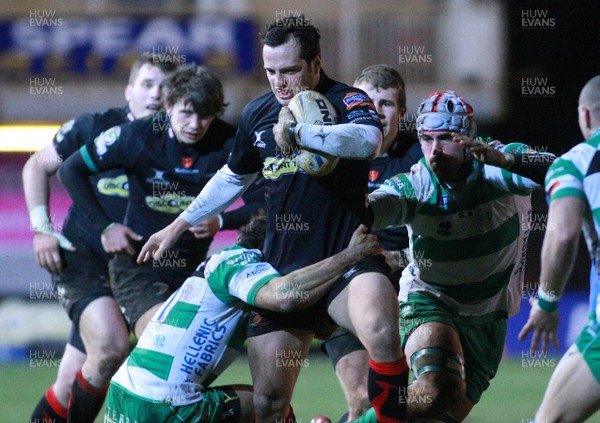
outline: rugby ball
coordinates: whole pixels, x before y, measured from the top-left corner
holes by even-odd
[[[295,95],[290,102],[288,106],[297,123],[305,123],[317,125],[335,125],[339,120],[337,111],[325,96],[315,91],[306,90]],[[339,158],[328,154],[309,149],[301,146],[293,155],[294,162],[309,175],[320,177],[330,174],[335,168],[339,162]]]

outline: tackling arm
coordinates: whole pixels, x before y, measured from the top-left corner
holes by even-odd
[[[460,141],[477,160],[490,165],[502,168],[516,174],[529,179],[543,187],[544,179],[548,169],[556,158],[554,154],[542,152],[512,152],[500,151],[505,147],[498,141],[493,141],[489,143],[476,139],[463,137],[459,137]]]
[[[312,265],[297,270],[285,276],[274,278],[258,291],[255,301],[257,307],[284,313],[300,310],[313,304],[329,291],[333,285],[351,265],[365,257],[381,253],[382,249],[377,240],[376,236],[367,233],[367,228],[361,224],[355,231],[347,248],[335,255]]]
[[[368,196],[368,209],[371,228],[374,230],[382,229],[390,225],[399,225],[404,223],[406,209],[403,205],[402,200],[397,194],[394,194],[392,188],[383,185]]]
[[[550,204],[548,219],[548,228],[545,235],[542,248],[540,283],[538,291],[538,299],[533,300],[529,318],[527,322],[519,334],[519,339],[523,340],[530,331],[534,331],[531,345],[532,350],[537,349],[541,338],[543,351],[547,351],[550,341],[558,348],[557,334],[558,316],[557,305],[570,275],[576,258],[578,242],[582,226],[582,220],[584,204],[580,198],[568,196],[555,199]]]

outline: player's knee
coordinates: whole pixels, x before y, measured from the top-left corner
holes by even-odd
[[[434,416],[442,414],[459,402],[463,400],[466,394],[466,385],[464,377],[463,359],[455,352],[435,347],[437,348],[425,348],[414,353],[411,359],[411,366],[417,381],[411,385],[408,391],[408,402],[417,408],[427,411],[427,416]]]
[[[126,356],[127,355],[115,351],[111,353],[104,355],[98,362],[98,371],[101,378],[108,380],[114,375],[122,363]]]
[[[464,380],[455,376],[440,372],[436,372],[432,371],[424,374],[418,379],[418,383],[413,383],[408,390],[408,405],[412,404],[419,405],[420,409],[428,410],[427,416],[434,417],[443,414],[456,404],[463,400],[466,393],[466,385]]]
[[[98,373],[100,377],[108,383],[108,381],[117,371],[123,362],[125,356],[118,354],[110,354],[101,358],[98,362]]]
[[[253,402],[256,414],[259,416],[265,414],[271,415],[275,413],[282,414],[288,401],[283,394],[278,390],[273,388],[263,389],[260,391],[256,391],[256,385],[253,395]]]
[[[398,333],[398,329],[394,326],[392,322],[385,319],[381,319],[367,318],[364,322],[362,333],[359,337],[363,343],[368,352],[370,357],[376,361],[388,361],[396,359],[400,349],[399,338],[391,335]]]
[[[97,363],[97,370],[100,377],[107,380],[111,378],[118,369],[127,356],[129,348],[128,339],[126,338],[122,339],[115,337],[111,339],[103,339],[96,348],[93,355],[91,353],[89,357]]]
[[[127,356],[129,349],[129,340],[126,331],[118,335],[116,332],[108,336],[101,336],[97,337],[90,351],[89,355],[97,356],[100,359],[111,361],[111,360],[122,361]]]

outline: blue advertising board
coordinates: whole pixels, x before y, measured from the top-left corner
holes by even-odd
[[[80,17],[61,17],[51,10],[32,10],[29,17],[0,21],[0,71],[5,70],[11,75],[45,74],[49,72],[64,71],[83,75],[90,73],[112,74],[123,59],[146,51],[170,56],[180,63],[193,62],[240,73],[251,72],[255,64],[255,46],[257,31],[251,20],[216,16],[201,16],[189,18],[162,17],[156,18],[102,17],[98,18]]]

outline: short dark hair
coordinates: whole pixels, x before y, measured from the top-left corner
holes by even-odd
[[[398,89],[398,97],[397,99],[399,107],[406,109],[406,97],[405,84],[402,77],[399,72],[390,66],[383,64],[378,64],[369,66],[363,69],[361,73],[354,82],[354,86],[363,83],[370,84],[375,88],[384,90],[392,87]]]
[[[191,64],[187,64],[182,66],[174,73],[164,80],[162,86],[162,96],[163,102],[172,106],[181,100],[192,105],[194,111],[203,117],[219,115],[224,111],[227,105],[224,101],[224,96],[223,87],[220,81],[215,74],[204,68]]]
[[[168,74],[176,70],[177,64],[172,61],[165,61],[161,55],[149,53],[141,53],[132,65],[130,70],[128,84],[133,84],[139,73],[141,67],[146,64],[159,68],[164,74]]]
[[[276,20],[265,25],[265,27],[259,32],[259,36],[264,45],[271,47],[277,47],[286,43],[292,38],[300,48],[300,57],[308,63],[312,62],[321,52],[320,47],[320,36],[319,31],[314,25],[310,24],[310,20],[302,14],[297,17],[288,17]]]
[[[266,211],[263,209],[259,209],[256,213],[251,216],[250,221],[239,229],[237,240],[237,244],[245,248],[254,249],[262,249],[266,235]]]

